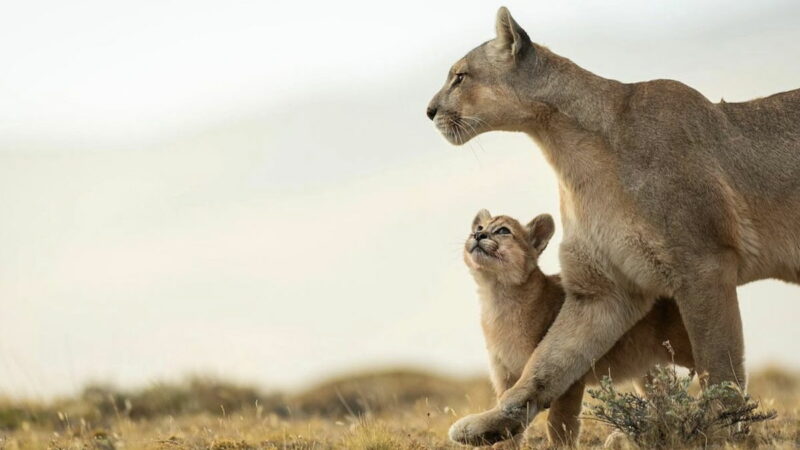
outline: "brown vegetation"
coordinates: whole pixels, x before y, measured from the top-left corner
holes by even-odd
[[[136,390],[120,390],[105,386],[89,386],[79,395],[45,404],[15,400],[0,400],[0,449],[167,449],[171,450],[204,449],[431,449],[463,448],[447,441],[447,428],[457,417],[489,407],[494,401],[489,381],[484,378],[456,379],[408,370],[391,370],[340,377],[298,393],[267,393],[252,387],[240,386],[211,379],[193,378],[181,383],[163,383]],[[730,446],[737,448],[797,448],[800,444],[800,375],[777,369],[766,369],[752,375],[750,393],[766,407],[778,410],[778,419],[755,425],[745,439]],[[587,448],[600,447],[613,429],[597,420],[585,420],[580,444]],[[526,445],[537,448],[546,445],[544,413],[535,421]]]

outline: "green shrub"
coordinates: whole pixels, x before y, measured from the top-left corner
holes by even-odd
[[[646,385],[644,396],[617,390],[608,376],[603,378],[598,389],[587,390],[590,396],[599,402],[587,406],[588,417],[610,425],[628,436],[631,441],[643,448],[672,448],[705,446],[730,440],[735,440],[748,434],[752,424],[776,418],[775,411],[757,412],[759,405],[735,383],[723,383],[706,387],[696,397],[688,391],[693,377],[679,375],[674,367],[657,367],[651,374],[651,382]]]

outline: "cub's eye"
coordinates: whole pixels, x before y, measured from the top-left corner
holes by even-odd
[[[502,235],[509,234],[511,233],[509,229],[506,227],[501,227],[495,231],[495,234]]]
[[[465,73],[457,73],[455,76],[454,85],[461,83],[464,79],[466,75]]]
[[[479,226],[481,225],[477,226],[476,231],[481,231],[483,230],[483,226]]]

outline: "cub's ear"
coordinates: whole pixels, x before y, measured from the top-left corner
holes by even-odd
[[[473,221],[472,226],[474,227],[479,224],[483,222],[487,221],[491,219],[491,215],[488,210],[485,209],[481,209],[477,214]]]
[[[506,7],[500,7],[497,13],[496,24],[496,35],[495,44],[496,49],[515,59],[522,51],[522,50],[530,45],[530,40],[526,32],[515,21]]]
[[[554,233],[555,229],[554,221],[551,215],[547,214],[543,214],[538,216],[528,223],[526,227],[529,237],[529,241],[532,247],[540,254],[545,249]]]

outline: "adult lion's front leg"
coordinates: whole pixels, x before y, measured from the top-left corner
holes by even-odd
[[[528,361],[520,378],[514,386],[502,394],[496,407],[488,411],[462,418],[451,427],[449,435],[452,440],[469,445],[487,445],[504,440],[523,431],[539,411],[547,407],[590,369],[593,362],[606,353],[621,336],[651,309],[654,299],[634,292],[631,286],[615,282],[608,269],[610,263],[593,260],[590,252],[582,251],[582,246],[573,243],[561,245],[564,287],[567,291],[567,298],[556,320]]]
[[[512,438],[524,431],[538,411],[532,410],[525,411],[513,410],[504,410],[499,403],[495,408],[484,412],[467,416],[454,423],[449,430],[449,439],[463,444],[476,446],[489,445]]]

